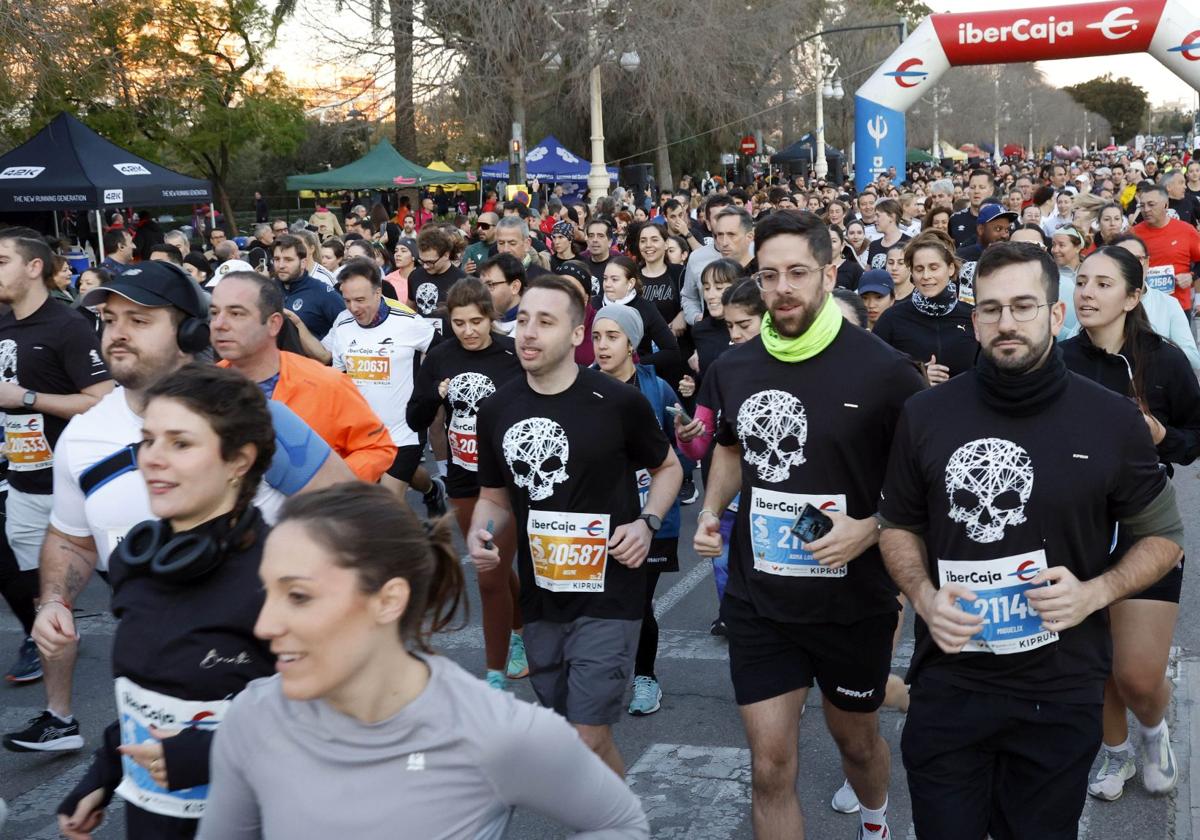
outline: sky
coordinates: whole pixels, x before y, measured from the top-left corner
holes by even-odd
[[[1196,101],[1196,91],[1163,66],[1147,53],[1119,56],[1119,68],[1115,69],[1113,56],[1038,62],[1038,66],[1045,74],[1049,82],[1056,87],[1064,87],[1098,77],[1110,72],[1117,77],[1126,76],[1147,91],[1152,105],[1157,106],[1182,100],[1194,109]],[[935,11],[956,13],[995,10],[1001,8],[1015,9],[1059,5],[1076,5],[1068,3],[1031,2],[1027,0],[1011,0],[1001,5],[994,0],[925,0],[927,5]]]
[[[312,39],[314,27],[312,21],[332,12],[330,0],[301,0],[296,18],[286,24],[280,42],[283,46],[274,50],[270,57],[287,75],[294,84],[306,85],[323,76],[328,82],[329,72],[314,68],[309,50],[294,50],[294,44]],[[1183,100],[1191,108],[1196,107],[1198,93],[1147,54],[1121,56],[1115,76],[1126,76],[1146,90],[1154,107]],[[1095,78],[1113,70],[1113,56],[1038,62],[1050,83],[1058,88]],[[924,0],[935,12],[971,12],[997,9],[1001,5],[995,0]],[[1002,7],[1011,9],[1074,4],[1039,2],[1035,0],[1007,0]]]

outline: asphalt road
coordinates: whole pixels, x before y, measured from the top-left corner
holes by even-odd
[[[699,504],[685,508],[680,573],[662,577],[656,597],[662,630],[657,672],[665,694],[660,712],[646,718],[624,718],[615,729],[616,740],[629,769],[629,782],[643,800],[656,839],[725,840],[750,837],[749,755],[731,689],[724,643],[707,632],[717,606],[710,568],[689,551]],[[1179,685],[1171,714],[1172,736],[1181,766],[1181,785],[1174,795],[1155,798],[1144,793],[1137,779],[1127,784],[1125,797],[1113,804],[1088,799],[1078,836],[1087,840],[1192,839],[1194,819],[1200,820],[1200,778],[1195,790],[1189,772],[1192,746],[1200,737],[1200,710],[1192,717],[1200,692],[1200,623],[1189,619],[1200,611],[1194,571],[1186,576],[1173,668]],[[76,783],[89,759],[86,752],[54,756],[0,752],[0,793],[12,810],[2,838],[57,838],[54,813],[60,800]],[[76,677],[75,706],[89,750],[96,745],[102,729],[115,715],[109,655],[113,623],[105,611],[107,591],[95,580],[79,600],[78,620],[84,638]],[[799,790],[810,838],[855,838],[859,818],[833,813],[828,801],[843,779],[838,757],[824,724],[819,694],[813,692],[801,725]],[[892,749],[889,821],[896,839],[915,838],[898,745],[904,716],[886,709],[881,714],[882,731]],[[441,651],[473,672],[483,674],[483,655],[477,598],[472,597],[470,626],[441,638]],[[45,698],[39,685],[23,687],[0,686],[0,731],[10,731],[41,711]],[[530,813],[517,812],[507,837],[517,840],[541,840],[564,836],[562,829]],[[1176,483],[1186,522],[1200,500],[1200,468],[1178,469]],[[5,668],[20,639],[15,619],[0,604],[0,659]],[[124,837],[120,806],[114,806],[96,838]],[[902,674],[911,647],[911,618],[893,666]],[[1197,531],[1188,531],[1189,555],[1200,556]],[[534,699],[524,681],[515,687],[519,697]]]

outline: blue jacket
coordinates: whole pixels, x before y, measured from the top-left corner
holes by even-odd
[[[346,309],[342,298],[321,281],[306,273],[292,283],[284,286],[285,300],[285,307],[295,312],[314,336],[319,340],[323,339],[332,327],[338,317],[345,313]]]
[[[638,364],[635,367],[639,388],[649,401],[668,439],[674,444],[674,419],[666,410],[667,406],[676,404],[680,400],[669,384],[657,376],[653,366]],[[680,524],[681,518],[680,503],[677,497],[664,519],[662,526],[655,536],[656,539],[677,539],[680,534]],[[648,488],[642,488],[639,482],[639,494],[644,507],[648,494]]]

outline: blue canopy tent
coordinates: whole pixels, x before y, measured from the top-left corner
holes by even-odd
[[[586,184],[591,166],[590,162],[575,155],[564,147],[554,136],[550,135],[526,152],[525,162],[527,178],[531,180],[535,178],[543,182],[570,182]],[[487,180],[508,180],[510,172],[507,162],[500,161],[486,164],[482,167],[483,178]],[[616,167],[607,167],[610,182],[616,182],[618,175]]]

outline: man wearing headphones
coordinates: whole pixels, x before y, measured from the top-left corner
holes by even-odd
[[[71,605],[87,584],[94,569],[106,571],[110,553],[134,524],[152,518],[146,487],[136,469],[136,445],[140,443],[145,390],[184,365],[209,346],[206,310],[201,292],[181,269],[167,262],[146,261],[84,296],[81,305],[101,307],[104,326],[101,353],[119,387],[67,425],[53,454],[53,505],[41,555],[41,600],[32,634],[43,660],[49,708],[23,730],[5,735],[4,746],[13,751],[62,751],[82,748],[78,724],[71,715],[71,686],[78,641]],[[352,473],[328,445],[285,406],[270,403],[276,438],[276,455],[254,501],[267,519],[273,521],[284,496],[353,479]]]
[[[17,564],[16,579],[4,588],[6,599],[11,601],[26,634],[16,663],[6,676],[11,683],[35,682],[43,673],[31,634],[39,557],[51,512],[53,448],[70,418],[91,408],[114,387],[99,353],[99,343],[89,324],[78,312],[50,298],[47,283],[53,270],[52,251],[33,229],[13,228],[0,232],[0,301],[11,309],[0,317],[0,412],[3,416],[9,487],[5,504],[5,532]]]

